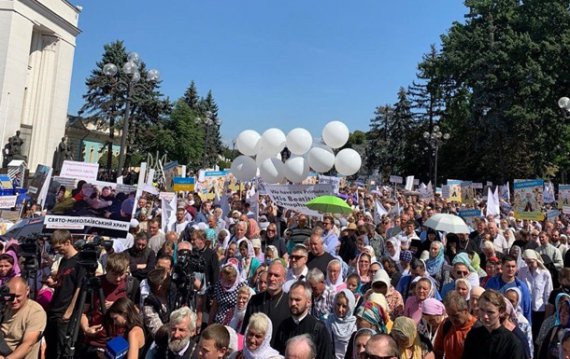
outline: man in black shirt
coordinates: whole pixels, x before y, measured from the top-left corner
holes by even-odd
[[[281,261],[277,260],[268,267],[267,282],[267,291],[254,295],[249,302],[244,317],[242,328],[242,334],[245,334],[245,329],[249,323],[249,319],[252,314],[260,312],[266,314],[270,319],[275,329],[278,328],[283,321],[289,317],[288,295],[283,291],[282,287],[285,281],[286,270]],[[273,331],[273,339],[275,336],[276,331]]]
[[[76,302],[78,298],[82,280],[86,274],[85,270],[78,262],[78,252],[73,246],[71,233],[66,230],[56,230],[52,235],[51,242],[52,246],[55,251],[63,256],[59,265],[56,277],[56,286],[47,315],[48,321],[45,332],[46,346],[46,358],[58,358],[63,355],[66,343],[65,338],[69,320],[71,316]]]
[[[148,235],[144,232],[140,232],[136,234],[134,246],[129,249],[128,251],[130,263],[129,263],[131,275],[140,281],[140,282],[146,278],[149,272],[155,268],[156,255],[152,249],[148,247]]]
[[[525,359],[525,354],[523,348],[519,339],[510,331],[501,324],[501,318],[505,315],[506,309],[505,301],[502,295],[498,292],[489,288],[483,293],[479,299],[479,318],[483,325],[480,327],[473,327],[467,335],[464,346],[463,359]]]
[[[313,233],[310,238],[309,245],[310,251],[307,264],[308,269],[318,268],[323,273],[327,273],[327,266],[330,261],[336,259],[332,255],[327,252],[324,245],[324,241],[321,235],[317,233]]]
[[[289,293],[289,305],[291,316],[280,324],[276,332],[272,346],[282,354],[285,354],[286,344],[288,339],[305,333],[310,335],[313,341],[317,346],[317,354],[316,359],[326,359],[334,357],[332,341],[328,330],[323,323],[309,313],[311,305],[312,291],[308,283],[298,281],[293,284]]]

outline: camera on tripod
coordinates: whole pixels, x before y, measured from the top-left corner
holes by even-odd
[[[107,240],[100,236],[96,236],[90,241],[78,240],[73,244],[78,251],[78,263],[83,266],[86,270],[89,275],[94,275],[97,269],[98,265],[98,259],[102,249],[104,248],[108,250],[112,248],[113,242],[112,240]]]
[[[199,252],[186,249],[177,251],[177,262],[174,267],[171,277],[176,286],[178,294],[176,302],[176,306],[189,305],[193,297],[194,290],[193,287],[196,273],[204,274],[206,265],[204,259]]]
[[[31,235],[19,238],[19,245],[20,251],[19,255],[23,260],[21,266],[24,271],[31,272],[39,270],[39,265],[41,258],[41,248],[38,242],[42,239],[43,235],[39,234],[31,234]]]

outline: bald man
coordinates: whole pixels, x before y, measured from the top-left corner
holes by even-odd
[[[14,277],[7,284],[10,294],[14,299],[8,303],[1,325],[1,329],[4,335],[6,343],[13,352],[7,357],[33,359],[38,358],[38,354],[40,346],[40,337],[46,326],[46,314],[42,307],[36,302],[28,298],[29,292],[29,288],[25,280],[20,277]]]

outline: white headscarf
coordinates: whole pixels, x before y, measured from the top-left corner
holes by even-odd
[[[252,351],[248,349],[245,338],[244,339],[244,347],[242,352],[245,359],[268,359],[277,357],[278,358],[282,358],[278,351],[270,347],[270,343],[272,335],[272,324],[270,319],[266,315],[262,313],[257,314],[265,316],[268,324],[262,344],[255,350]],[[247,337],[251,321],[247,328],[245,332]]]
[[[393,260],[397,263],[399,263],[400,259],[400,242],[395,237],[391,237],[393,238],[388,239],[388,242],[392,243],[394,247],[395,251],[395,252],[394,256],[390,255],[390,254],[386,249],[386,254]]]

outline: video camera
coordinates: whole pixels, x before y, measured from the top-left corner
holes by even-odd
[[[79,240],[75,241],[74,245],[78,251],[78,263],[83,266],[86,270],[89,275],[94,275],[97,269],[98,265],[98,258],[103,248],[109,250],[113,245],[113,241],[104,239],[100,236],[95,236],[92,241]]]
[[[13,302],[15,298],[15,294],[11,294],[9,288],[5,285],[4,285],[0,287],[0,308],[4,308],[5,303],[11,303]]]
[[[194,294],[193,286],[196,273],[205,273],[206,263],[200,252],[184,249],[177,252],[177,262],[173,269],[173,272],[171,276],[172,280],[176,286],[178,294],[176,301],[176,306],[189,305]]]
[[[28,271],[30,272],[39,270],[39,264],[41,260],[41,249],[40,242],[44,237],[41,233],[36,233],[24,237],[20,237],[18,241],[20,250],[19,255],[23,258],[23,262],[21,266],[24,271]]]

